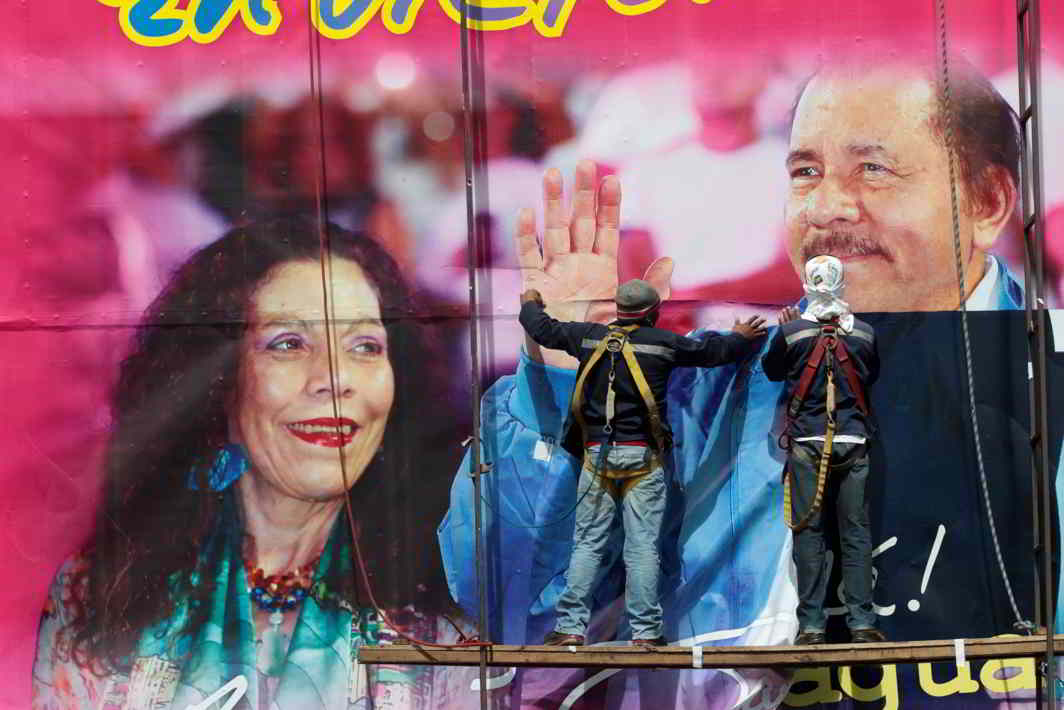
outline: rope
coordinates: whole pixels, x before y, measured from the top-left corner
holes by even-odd
[[[945,0],[935,0],[937,33],[941,64],[942,111],[945,121],[945,138],[948,162],[955,259],[958,277],[959,296],[970,412],[980,481],[996,559],[1015,620],[1014,629],[1030,634],[1035,630],[1032,622],[1023,618],[1019,610],[1004,561],[998,536],[992,507],[982,451],[980,431],[974,392],[974,369],[972,359],[966,300],[966,287],[962,256],[959,219],[959,204],[955,174],[954,119],[952,108],[947,39]]]
[[[310,83],[311,99],[316,105],[319,140],[318,153],[320,168],[315,177],[315,196],[318,221],[321,258],[321,270],[326,350],[331,388],[331,402],[335,420],[340,418],[340,407],[338,397],[339,383],[335,358],[336,347],[334,341],[335,304],[330,297],[330,287],[332,279],[332,255],[328,229],[328,210],[327,195],[323,192],[327,177],[324,132],[324,101],[321,85],[321,35],[313,29],[313,4],[308,2],[308,31],[310,62]],[[447,615],[442,615],[457,631],[460,641],[454,644],[442,644],[414,637],[402,630],[378,604],[370,583],[359,541],[349,494],[349,478],[342,450],[338,450],[338,458],[344,490],[345,511],[352,540],[353,559],[374,609],[381,620],[401,638],[414,645],[445,648],[490,646],[492,644],[475,639],[469,639]]]
[[[582,501],[588,494],[593,486],[591,484],[582,492],[573,506],[563,514],[552,520],[544,523],[534,524],[524,524],[511,520],[482,493],[481,499],[485,506],[489,508],[498,518],[502,522],[511,527],[523,529],[541,529],[555,526],[561,524],[574,514]],[[597,476],[597,467],[594,473]]]
[[[525,524],[512,521],[506,516],[482,494],[481,500],[500,520],[508,526],[521,529],[540,529],[554,526],[562,523],[574,514],[582,501],[590,492],[593,487],[594,480],[590,480],[588,487],[580,495],[572,507],[563,514],[552,520],[545,523],[535,524]],[[592,477],[597,476],[599,471],[603,469],[607,452],[614,445],[605,443],[600,446],[599,453],[591,470]],[[581,463],[581,471],[586,467]],[[580,474],[577,475],[579,485]]]
[[[793,521],[792,494],[793,467],[789,465],[785,472],[784,483],[784,522],[794,533],[798,533],[806,528],[821,509],[832,450],[836,424],[835,416],[833,362],[829,351],[825,360],[827,371],[827,427],[824,441],[818,463],[817,482],[813,501],[806,515],[796,523]],[[792,442],[793,447],[798,442]]]

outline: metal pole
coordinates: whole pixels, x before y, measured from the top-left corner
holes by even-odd
[[[475,119],[476,113],[483,104],[483,97],[474,96],[473,72],[476,68],[470,50],[470,28],[468,20],[468,4],[461,2],[460,40],[461,66],[463,92],[464,164],[466,183],[467,242],[469,289],[472,436],[470,461],[474,500],[475,567],[478,592],[478,635],[481,640],[487,640],[486,585],[482,533],[482,493],[481,476],[484,468],[481,460],[480,425],[479,296],[476,265],[479,248],[478,230],[474,204],[477,186],[474,176],[474,132],[479,129],[479,124]],[[480,710],[488,710],[487,677],[488,648],[481,646],[479,668]]]
[[[1025,310],[1030,357],[1031,435],[1035,529],[1036,579],[1036,624],[1045,628],[1047,640],[1044,658],[1044,674],[1039,674],[1036,702],[1040,707],[1057,708],[1055,652],[1053,638],[1056,609],[1055,581],[1052,575],[1052,562],[1054,546],[1052,519],[1053,492],[1052,475],[1048,458],[1048,443],[1046,361],[1046,329],[1048,325],[1044,263],[1045,236],[1044,229],[1044,202],[1041,133],[1040,79],[1041,52],[1039,0],[1017,0],[1017,66],[1019,86],[1019,110],[1024,139],[1022,150],[1021,200],[1022,232],[1024,243],[1026,293]]]
[[[1044,259],[1045,249],[1044,188],[1042,158],[1040,82],[1041,77],[1040,0],[1028,0],[1029,14],[1028,22],[1029,48],[1028,54],[1031,68],[1031,101],[1030,106],[1031,166],[1034,226],[1032,235],[1036,292],[1033,304],[1035,316],[1033,359],[1034,363],[1032,383],[1035,397],[1035,408],[1037,419],[1034,423],[1035,456],[1041,473],[1042,518],[1041,523],[1042,551],[1042,575],[1041,584],[1047,639],[1045,661],[1046,665],[1047,707],[1055,710],[1058,706],[1055,687],[1057,674],[1053,636],[1056,612],[1055,580],[1052,575],[1052,563],[1055,546],[1051,507],[1053,503],[1053,486],[1048,454],[1046,331],[1048,324]]]

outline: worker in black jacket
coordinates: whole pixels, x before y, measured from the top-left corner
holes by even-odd
[[[665,480],[661,456],[671,443],[664,406],[668,377],[675,368],[687,366],[708,367],[736,361],[749,353],[749,342],[765,334],[763,319],[756,316],[735,325],[731,334],[708,333],[696,340],[654,327],[660,310],[660,296],[648,282],[636,279],[618,286],[616,296],[617,320],[608,325],[585,322],[559,322],[546,314],[540,293],[532,289],[521,295],[520,322],[531,339],[543,347],[563,350],[580,361],[563,446],[583,462],[578,488],[573,547],[564,591],[557,605],[558,621],[544,643],[551,645],[583,645],[589,618],[593,585],[615,515],[620,510],[625,536],[623,555],[626,571],[626,605],[634,643],[645,646],[665,646],[658,586],[660,559],[658,545],[665,506]]]
[[[826,614],[823,609],[830,571],[826,567],[822,507],[831,504],[837,512],[848,624],[853,642],[885,641],[885,636],[877,629],[872,597],[871,535],[865,495],[868,467],[867,442],[873,431],[866,391],[878,376],[879,364],[874,331],[868,324],[854,317],[843,298],[843,264],[834,256],[817,256],[805,263],[807,307],[801,314],[792,306],[779,312],[780,326],[761,362],[769,380],[786,380],[787,424],[782,443],[789,448],[785,477],[784,514],[794,533],[793,557],[797,572],[799,633],[795,645],[825,643]]]

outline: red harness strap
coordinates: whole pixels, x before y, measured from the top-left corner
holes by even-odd
[[[806,516],[800,522],[794,523],[791,496],[791,479],[793,475],[785,465],[782,479],[784,484],[784,517],[786,525],[797,534],[806,528],[813,517],[820,509],[830,462],[835,431],[833,358],[838,361],[850,389],[853,393],[860,411],[867,416],[868,412],[865,396],[852,359],[834,324],[822,324],[816,345],[806,362],[788,408],[786,427],[780,438],[780,446],[790,450],[790,429],[815,375],[826,358],[829,369],[827,379],[827,396],[828,402],[827,425],[817,473],[817,486],[813,502]]]
[[[836,358],[840,365],[849,387],[857,402],[858,409],[867,417],[869,412],[863,387],[858,377],[852,360],[843,340],[836,338],[834,348]]]
[[[837,327],[833,324],[824,324],[815,346],[807,361],[791,399],[788,409],[788,420],[792,420],[796,417],[801,404],[804,400],[827,351],[831,350],[841,367],[849,388],[856,398],[858,409],[867,416],[868,408],[863,388],[858,377],[851,357],[842,339],[838,338]]]

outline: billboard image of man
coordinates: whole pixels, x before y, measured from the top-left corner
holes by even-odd
[[[830,253],[845,261],[851,303],[856,312],[953,310],[959,305],[951,187],[956,186],[958,208],[957,225],[968,308],[984,310],[1022,308],[1022,291],[999,260],[988,254],[1013,219],[1017,202],[1020,138],[1017,116],[987,80],[962,61],[951,64],[952,119],[947,118],[930,63],[897,62],[873,67],[865,62],[850,62],[824,69],[807,82],[796,103],[786,164],[791,184],[785,207],[787,252],[798,273],[811,256]],[[952,126],[957,174],[951,179],[946,140]]]

